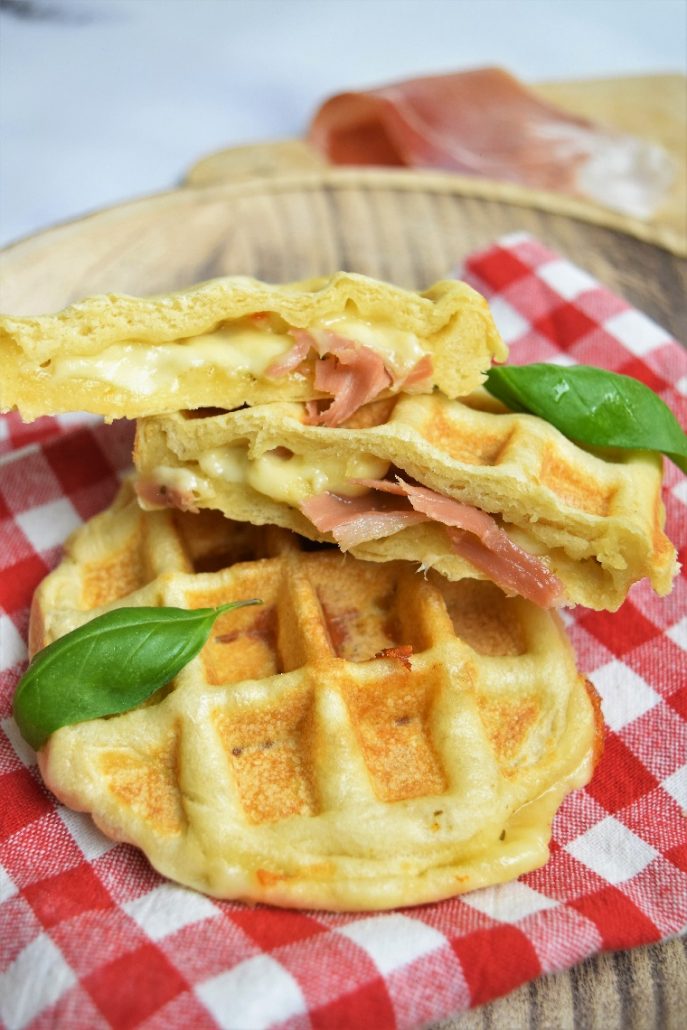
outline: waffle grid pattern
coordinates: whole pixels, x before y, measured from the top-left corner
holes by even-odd
[[[631,947],[673,935],[687,926],[687,764],[687,584],[683,570],[669,598],[658,599],[641,583],[615,616],[577,608],[566,617],[580,666],[601,692],[608,729],[605,752],[592,784],[565,801],[554,823],[554,850],[547,866],[513,883],[432,905],[378,915],[326,915],[218,902],[163,882],[135,849],[106,840],[85,816],[59,807],[40,783],[33,754],[22,741],[10,716],[11,695],[26,661],[27,608],[36,585],[58,559],[60,545],[70,531],[110,503],[130,456],[131,435],[127,427],[73,429],[4,460],[0,470],[1,596],[0,847],[0,1018],[10,1027],[83,1027],[342,1026],[413,1027],[490,1000],[543,973],[568,967],[599,950]],[[530,238],[511,237],[469,260],[467,270],[473,284],[488,295],[514,361],[571,360],[591,362],[644,379],[668,402],[683,423],[687,420],[687,362],[684,351],[656,326],[574,267]],[[686,479],[668,464],[666,478],[667,531],[687,564]]]
[[[174,879],[225,897],[245,897],[301,907],[367,909],[434,900],[498,880],[507,862],[510,878],[543,862],[547,823],[564,794],[587,780],[599,750],[594,710],[556,618],[520,599],[506,598],[492,584],[417,575],[406,563],[363,564],[331,550],[305,550],[291,533],[234,526],[218,514],[142,513],[128,483],[112,506],[70,541],[64,561],[41,585],[34,599],[30,637],[35,648],[117,604],[205,607],[258,595],[264,605],[223,614],[200,655],[181,672],[161,700],[119,718],[69,727],[52,739],[40,766],[46,783],[75,808],[93,812],[97,824],[140,845],[156,867]],[[403,644],[413,647],[407,665],[383,653]],[[526,819],[517,814],[523,802],[536,799]],[[188,555],[185,540],[196,542],[195,561]],[[214,573],[196,570],[214,563],[222,567]],[[533,836],[527,819],[543,832]]]

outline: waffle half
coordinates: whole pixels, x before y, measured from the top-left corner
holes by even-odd
[[[439,282],[421,294],[359,275],[340,272],[330,277],[278,286],[243,277],[216,279],[180,292],[145,298],[111,295],[92,297],[52,316],[0,318],[0,411],[16,407],[26,421],[44,414],[84,410],[112,418],[135,417],[210,405],[226,407],[284,400],[303,400],[327,396],[314,385],[316,362],[312,355],[294,370],[276,377],[270,369],[294,347],[294,332],[333,333],[367,347],[381,357],[392,379],[391,391],[398,390],[422,360],[431,359],[431,370],[412,389],[430,391],[436,386],[449,396],[464,395],[480,383],[493,360],[504,361],[508,353],[497,331],[485,300],[467,285],[453,280]]]
[[[663,531],[662,462],[659,455],[636,451],[590,452],[575,445],[548,423],[532,415],[509,413],[484,391],[477,391],[464,402],[433,396],[405,396],[367,406],[340,428],[308,425],[302,404],[275,404],[228,412],[195,412],[139,421],[134,454],[143,504],[176,504],[192,508],[216,508],[232,519],[276,524],[314,539],[333,541],[331,534],[320,533],[299,508],[304,499],[324,492],[347,493],[352,478],[376,479],[394,471],[441,494],[494,515],[513,542],[540,559],[562,582],[566,603],[580,603],[595,609],[617,610],[633,583],[647,576],[659,595],[669,592],[676,569],[675,550]],[[380,562],[402,558],[436,570],[451,580],[489,575],[450,550],[445,527],[435,522],[411,526],[386,537],[352,546],[349,551],[358,558]]]
[[[215,896],[336,910],[371,910],[427,902],[516,877],[546,862],[551,820],[566,793],[588,781],[600,748],[600,722],[593,694],[575,670],[572,652],[557,617],[499,592],[491,583],[416,576],[406,563],[369,564],[342,555],[335,549],[310,551],[288,531],[232,524],[215,513],[143,512],[126,486],[113,506],[73,535],[61,565],[43,582],[35,597],[31,622],[31,649],[41,647],[95,615],[119,605],[205,606],[243,597],[261,596],[265,606],[226,613],[202,652],[152,701],[129,713],[59,729],[38,756],[45,782],[67,805],[90,813],[107,835],[138,845],[162,874]],[[382,651],[412,645],[410,660]]]

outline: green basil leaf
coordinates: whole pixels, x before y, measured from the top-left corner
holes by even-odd
[[[36,749],[40,748],[52,732],[63,726],[130,710],[144,701],[173,678],[203,647],[218,616],[234,608],[263,603],[256,599],[232,602],[213,608],[190,610],[168,607],[123,607],[101,615],[59,638],[37,653],[17,687],[13,704],[13,714],[23,737]]]
[[[687,437],[672,412],[652,390],[637,379],[586,365],[566,366],[541,363],[519,366],[503,366],[490,368],[485,388],[513,411],[533,413],[549,422],[573,441],[594,446],[650,450],[666,454],[682,471],[687,472]]]

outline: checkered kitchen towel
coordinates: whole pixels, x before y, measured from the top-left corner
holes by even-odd
[[[131,427],[48,419],[24,428],[12,415],[2,423],[5,453],[0,459],[0,800],[0,1017],[9,1028],[32,1027],[272,1027],[414,1027],[494,998],[543,973],[565,968],[600,950],[630,947],[674,935],[687,924],[687,576],[681,574],[669,599],[657,599],[645,583],[637,585],[619,613],[610,615],[579,608],[566,616],[580,664],[602,695],[607,728],[606,750],[592,783],[566,800],[555,822],[552,855],[548,865],[512,884],[485,889],[443,903],[373,915],[285,911],[215,901],[163,881],[134,848],[109,842],[83,816],[60,807],[41,784],[33,753],[21,739],[10,716],[12,692],[25,666],[28,610],[33,589],[58,559],[65,535],[110,502],[130,455]],[[687,422],[687,354],[666,333],[578,269],[527,237],[510,237],[468,261],[465,273],[488,297],[516,362],[558,359],[596,364],[643,379]],[[669,531],[687,565],[687,480],[667,462],[665,495]]]

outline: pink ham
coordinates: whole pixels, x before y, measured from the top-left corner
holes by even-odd
[[[562,110],[540,98],[507,72],[498,68],[483,68],[456,73],[405,80],[363,92],[348,92],[331,97],[317,110],[309,129],[309,141],[334,164],[361,165],[389,165],[445,169],[500,181],[507,180],[531,187],[583,196],[635,216],[646,218],[661,204],[676,172],[669,154],[661,146],[612,130]]]
[[[311,350],[315,350],[321,360],[316,363],[314,385],[316,389],[335,398],[329,406],[316,414],[311,406],[307,413],[308,423],[333,427],[341,424],[363,405],[373,400],[392,384],[392,377],[386,369],[382,357],[371,349],[329,330],[309,330],[294,329],[289,331],[296,343],[284,356],[271,364],[266,371],[267,376],[276,378],[296,370],[309,355]]]
[[[397,478],[396,483],[387,480],[355,479],[356,484],[390,497],[383,509],[399,515],[419,515],[422,521],[434,521],[447,526],[451,549],[481,570],[489,578],[507,592],[518,594],[543,607],[553,607],[563,600],[562,583],[548,568],[545,562],[516,545],[489,513],[446,497],[428,488],[406,483]],[[331,532],[341,547],[341,533],[346,541],[346,549],[361,543],[387,535],[382,532],[384,522],[378,514],[383,503],[380,497],[363,496],[349,500],[326,494],[308,501],[300,508],[322,532]],[[403,499],[408,500],[414,512],[406,510]],[[405,526],[399,520],[398,529]],[[391,496],[399,498],[395,503]]]
[[[335,353],[331,353],[317,363],[315,373],[315,385],[317,389],[334,397],[333,401],[329,407],[319,414],[319,423],[327,426],[336,426],[344,422],[361,407],[373,400],[384,390],[391,386],[391,379],[380,356],[368,348],[358,346],[354,349],[340,349]]]
[[[399,381],[395,379],[393,385],[395,387],[401,387],[406,390],[423,382],[432,376],[433,372],[433,365],[431,355],[425,354],[413,367],[407,375]]]
[[[301,503],[301,510],[320,532],[328,532],[332,531],[345,522],[384,509],[383,499],[372,498],[368,495],[359,497],[346,497],[327,492],[312,497]]]
[[[448,527],[447,531],[452,550],[479,569],[490,579],[507,592],[519,594],[541,607],[548,608],[561,603],[563,599],[563,587],[560,581],[546,566],[542,561],[530,555],[512,542],[503,531],[496,527],[499,537],[495,536],[488,540],[480,539],[468,532]]]
[[[320,532],[331,532],[342,550],[346,551],[360,543],[389,536],[409,526],[428,521],[426,516],[409,508],[407,504],[378,496],[374,497],[367,496],[350,498],[330,493],[326,493],[311,498],[301,504],[301,511]]]
[[[320,407],[318,400],[311,400],[306,402],[305,403],[305,412],[304,423],[307,425],[319,425]]]
[[[348,550],[361,543],[384,538],[417,524],[428,521],[427,517],[418,512],[406,510],[383,512],[371,512],[351,520],[339,526],[334,535],[341,549]]]
[[[303,330],[293,329],[289,333],[296,341],[287,353],[270,364],[264,373],[271,378],[278,378],[296,370],[308,356],[311,349],[314,345],[314,340],[308,332]]]
[[[399,479],[394,483],[384,480],[370,480],[360,479],[355,482],[374,490],[406,496],[415,510],[420,511],[433,521],[466,530],[485,540],[495,532],[507,536],[497,525],[493,518],[485,512],[473,506],[461,503],[428,488],[408,484]]]
[[[296,341],[287,353],[270,364],[266,370],[266,376],[277,378],[297,370],[313,349],[321,360],[316,362],[314,384],[316,389],[334,398],[331,404],[322,411],[310,401],[305,414],[307,423],[333,427],[342,424],[362,406],[372,401],[386,388],[405,388],[420,384],[432,376],[433,367],[430,355],[424,355],[405,376],[398,376],[387,369],[381,356],[373,350],[333,331],[324,329],[314,330],[292,329],[288,332]]]

